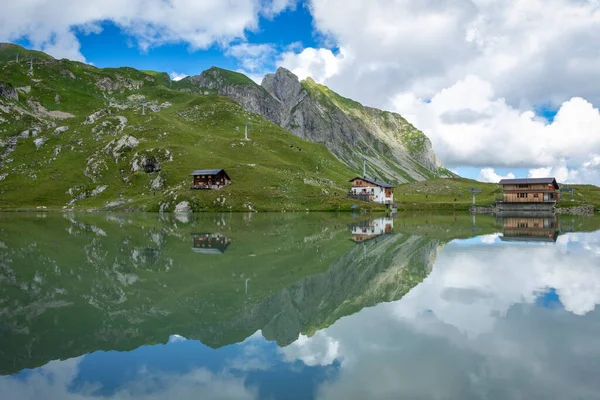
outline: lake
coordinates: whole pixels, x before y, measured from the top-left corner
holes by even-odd
[[[5,399],[533,399],[600,399],[600,312],[595,308],[600,301],[600,218],[494,218],[490,216],[401,214],[393,218],[331,213],[281,214],[104,214],[0,213],[0,398]]]

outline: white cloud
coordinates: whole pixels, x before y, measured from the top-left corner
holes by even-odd
[[[318,331],[313,337],[309,338],[307,336],[300,334],[298,340],[286,347],[279,349],[284,356],[284,360],[291,362],[298,360],[302,361],[306,365],[311,366],[315,366],[319,365],[323,366],[332,364],[339,357],[340,345],[338,341],[328,337],[324,331]]]
[[[257,30],[259,15],[273,16],[294,5],[296,1],[280,0],[241,0],[233,2],[226,2],[219,0],[178,0],[166,2],[161,0],[133,0],[124,2],[116,0],[92,0],[84,2],[73,0],[61,0],[59,5],[56,1],[44,0],[22,0],[3,4],[3,11],[0,15],[0,41],[13,41],[25,37],[36,47],[58,57],[67,57],[78,60],[85,59],[78,49],[80,45],[74,34],[75,30],[85,33],[99,33],[101,22],[111,21],[136,40],[137,44],[142,50],[168,43],[184,42],[189,44],[191,49],[204,49],[215,43],[226,44],[236,38],[244,38],[246,30]]]
[[[287,68],[299,77],[299,79],[305,79],[310,77],[320,84],[339,73],[341,66],[348,57],[344,49],[340,49],[339,55],[334,54],[330,49],[323,49],[307,48],[298,53],[292,51],[286,52],[281,55],[278,65]]]
[[[500,180],[505,179],[514,179],[515,175],[512,173],[508,173],[508,174],[504,176],[497,174],[493,168],[485,168],[481,170],[477,179],[480,181],[485,182],[498,183]]]
[[[188,76],[187,74],[179,73],[175,72],[171,72],[169,75],[173,81],[178,81]]]
[[[226,48],[225,55],[237,58],[240,62],[242,66],[242,71],[253,72],[262,71],[265,65],[274,57],[275,49],[272,45],[266,44],[262,44],[240,43]]]
[[[328,343],[338,342],[338,359],[342,360],[334,378],[325,380],[316,390],[316,399],[467,398],[554,398],[587,397],[600,389],[600,385],[593,375],[572,374],[573,368],[594,368],[593,362],[600,354],[596,338],[600,312],[594,309],[600,298],[595,288],[600,282],[600,268],[598,262],[600,236],[597,232],[561,235],[556,244],[506,245],[474,245],[472,240],[450,243],[440,254],[429,277],[398,301],[378,305],[342,319],[309,339],[301,338],[303,348],[326,348]],[[565,309],[533,305],[550,288],[555,288]]]
[[[448,245],[438,258],[430,275],[402,299],[394,309],[400,317],[412,319],[429,309],[441,321],[455,327],[471,336],[477,336],[490,331],[500,316],[504,315],[514,303],[533,303],[540,294],[554,287],[566,310],[577,315],[584,315],[592,311],[600,301],[600,295],[595,288],[600,284],[599,256],[593,250],[600,242],[600,232],[590,233],[573,233],[561,236],[558,244],[519,246],[504,244],[487,247],[483,253],[472,247],[470,252],[456,243]],[[571,247],[576,246],[576,251]]]
[[[283,54],[281,64],[302,77],[311,76],[342,94],[367,104],[399,111],[432,138],[434,148],[448,166],[471,165],[481,167],[499,166],[533,168],[560,166],[564,159],[570,169],[578,170],[596,154],[600,154],[600,117],[592,104],[600,104],[600,70],[596,66],[600,64],[600,11],[595,1],[549,0],[514,0],[500,1],[462,0],[450,2],[412,0],[311,0],[310,7],[317,33],[325,35],[328,41],[341,51],[337,55],[327,48],[298,50],[293,49]],[[548,105],[561,108],[554,123],[548,124],[532,111],[534,105]],[[598,173],[592,175],[599,183]]]
[[[195,399],[199,398],[216,400],[243,399],[256,399],[259,395],[254,387],[246,385],[243,378],[236,377],[226,372],[216,374],[206,369],[198,368],[182,374],[177,374],[161,372],[152,372],[145,370],[138,371],[134,378],[123,383],[114,394],[102,397],[106,399],[133,400],[139,399],[149,400],[168,399]],[[34,370],[23,379],[16,377],[0,377],[0,393],[6,398],[17,400],[39,399],[42,392],[45,400],[90,400],[99,398],[95,391],[99,389],[99,383],[89,383],[79,390],[73,390],[72,386],[79,373],[79,364],[84,357],[61,361],[53,361],[42,367]]]
[[[439,92],[428,101],[423,101],[411,93],[403,93],[394,98],[394,108],[428,135],[442,160],[451,166],[458,165],[540,168],[554,167],[551,171],[556,174],[561,173],[560,179],[580,181],[584,178],[596,183],[600,182],[600,175],[594,160],[595,155],[600,154],[600,112],[588,102],[580,98],[573,98],[563,103],[552,123],[538,117],[531,111],[521,111],[508,105],[505,100],[496,96],[491,84],[476,77],[470,76]],[[567,164],[574,171],[584,167],[585,171],[566,173]],[[480,178],[485,179],[485,174],[493,171],[487,169]],[[489,180],[497,177],[490,173]],[[531,172],[538,174],[544,171],[538,170]]]

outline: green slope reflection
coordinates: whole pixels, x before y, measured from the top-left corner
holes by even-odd
[[[0,214],[0,373],[8,374],[42,365],[51,360],[71,358],[99,350],[130,350],[140,346],[167,342],[170,335],[176,333],[216,348],[242,341],[260,329],[265,337],[283,346],[295,341],[300,333],[310,335],[340,318],[381,302],[397,300],[427,275],[441,245],[453,235],[469,235],[471,218],[417,216],[396,221],[396,227],[385,234],[357,244],[350,231],[367,219],[349,215],[319,214],[226,214],[188,215],[124,214],[41,214]],[[490,218],[486,223],[490,230],[495,222]]]

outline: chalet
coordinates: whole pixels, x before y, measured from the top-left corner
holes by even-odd
[[[205,170],[195,170],[189,175],[193,177],[193,183],[190,189],[219,189],[230,184],[231,183],[231,179],[225,171],[224,169],[209,169]]]
[[[559,187],[555,178],[549,178],[508,179],[503,179],[498,183],[503,186],[503,190],[502,203],[555,203],[560,197]]]
[[[555,217],[548,218],[540,217],[511,217],[503,219],[504,230],[501,239],[502,241],[549,242],[556,242],[558,236],[560,231],[560,221]]]
[[[192,235],[193,241],[193,245],[192,250],[197,253],[210,254],[223,254],[231,242],[231,239],[221,234],[197,233]]]
[[[352,187],[348,195],[351,198],[363,201],[367,201],[385,204],[393,204],[393,185],[364,176],[362,177],[356,177],[349,181],[352,183]]]
[[[378,218],[373,220],[359,222],[351,226],[352,238],[351,240],[357,243],[361,243],[386,234],[391,234],[393,229],[393,218]]]

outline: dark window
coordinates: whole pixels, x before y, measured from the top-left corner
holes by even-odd
[[[533,196],[535,198],[539,198],[539,194],[538,193],[534,193]]]
[[[518,184],[517,186],[520,188],[527,188],[530,186],[527,184]]]

